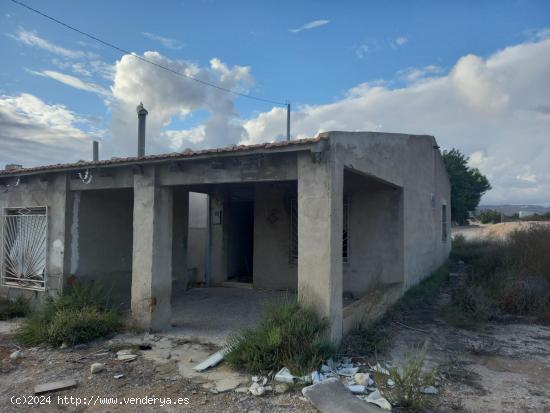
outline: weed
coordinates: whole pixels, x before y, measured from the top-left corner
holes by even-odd
[[[312,310],[305,308],[293,301],[281,304],[267,306],[263,319],[255,329],[248,329],[237,335],[230,338],[228,342],[229,352],[225,357],[227,362],[236,367],[241,367],[252,373],[262,373],[275,372],[286,366],[294,375],[303,375],[316,369],[334,350],[326,337],[328,329],[328,322],[319,318]]]
[[[444,309],[444,316],[453,325],[469,328],[488,321],[500,313],[535,317],[544,322],[550,322],[550,256],[547,252],[550,248],[550,227],[541,225],[535,225],[524,229],[516,230],[505,239],[488,239],[467,241],[463,238],[455,238],[452,255],[456,259],[460,259],[469,264],[472,270],[468,275],[463,278],[452,293],[451,304]]]
[[[31,310],[29,301],[25,298],[19,295],[15,300],[11,300],[7,298],[0,298],[0,320],[6,320],[18,317],[25,317],[29,314]]]
[[[33,345],[48,343],[56,346],[64,342],[70,345],[87,342],[107,335],[118,330],[123,326],[119,313],[109,303],[109,295],[100,287],[94,284],[78,284],[69,286],[64,290],[62,294],[54,298],[49,298],[33,313],[27,318],[17,332],[17,337],[22,344]]]
[[[394,383],[393,387],[387,384],[388,376],[382,373],[374,372],[375,381],[377,385],[392,404],[395,404],[412,412],[418,412],[426,407],[428,400],[422,389],[429,386],[434,386],[436,374],[436,369],[426,372],[424,370],[424,365],[425,349],[417,354],[409,355],[406,359],[403,367],[393,367],[389,369],[390,378]]]

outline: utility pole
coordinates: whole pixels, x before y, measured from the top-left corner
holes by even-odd
[[[287,108],[287,141],[290,141],[290,103],[288,103],[286,104]]]
[[[94,140],[93,143],[93,161],[98,161],[99,159],[99,142]]]

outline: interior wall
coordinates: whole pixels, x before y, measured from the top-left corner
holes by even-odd
[[[270,184],[258,183],[255,187],[254,232],[254,288],[260,288],[278,290],[290,290],[295,291],[297,287],[297,265],[289,263],[290,237],[290,199],[296,198],[297,189],[296,182],[283,183]]]
[[[402,191],[392,187],[354,173],[346,172],[344,179],[345,195],[349,200],[349,262],[343,264],[344,282],[343,291],[352,293],[355,298],[363,296],[371,286],[403,282],[403,250]]]
[[[253,258],[254,210],[254,200],[250,201],[229,201],[226,211],[227,226],[228,230],[227,259],[227,279],[232,281],[243,282],[252,282],[254,270]]]
[[[113,189],[111,190],[100,190],[82,191],[74,197],[74,202],[78,202],[78,208],[73,207],[73,213],[77,213],[77,218],[71,229],[71,272],[80,280],[100,282],[125,301],[130,297],[131,286],[133,235],[133,189]]]
[[[187,256],[188,282],[192,283],[201,282],[205,282],[205,269],[207,241],[207,235],[208,195],[201,193],[193,192],[189,192],[189,210],[188,233],[188,252]]]

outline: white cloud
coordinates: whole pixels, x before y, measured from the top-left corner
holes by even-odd
[[[9,36],[26,45],[36,47],[57,55],[67,58],[82,58],[87,56],[86,52],[64,48],[38,36],[35,32],[26,30],[20,27],[14,35],[10,34]]]
[[[399,89],[391,89],[389,84],[362,84],[351,89],[342,99],[329,104],[301,106],[292,115],[292,134],[294,138],[311,137],[320,132],[331,130],[374,130],[435,135],[443,148],[456,147],[471,157],[470,162],[489,176],[494,189],[485,196],[484,202],[550,203],[550,107],[550,75],[550,39],[522,44],[506,48],[487,58],[470,55],[460,58],[448,74],[439,73],[439,69],[429,69],[436,77],[426,77],[426,68],[420,68],[418,74],[409,70],[413,83]],[[281,138],[284,131],[284,109],[272,109],[244,122],[249,137],[245,142],[253,143]]]
[[[357,58],[362,59],[366,58],[366,57],[371,51],[371,47],[367,44],[362,44],[355,48],[355,53],[357,57]]]
[[[305,30],[309,30],[315,28],[320,27],[329,23],[331,22],[328,20],[315,20],[307,23],[303,25],[298,28],[293,29],[289,29],[289,31],[293,33],[297,33]]]
[[[395,38],[394,42],[397,46],[401,46],[406,44],[407,42],[408,44],[409,39],[406,37],[400,36],[402,37],[399,37]]]
[[[398,71],[397,74],[401,79],[411,83],[419,81],[424,79],[427,77],[435,76],[443,73],[443,69],[436,65],[428,65],[421,68],[410,67],[406,69]]]
[[[51,78],[52,79],[78,89],[91,92],[96,93],[103,96],[111,96],[110,92],[106,89],[96,84],[89,82],[85,82],[78,78],[70,75],[54,71],[49,70],[39,71],[28,71],[31,73],[39,76]]]
[[[172,38],[164,37],[153,33],[147,32],[142,32],[142,35],[152,40],[158,41],[159,42],[166,48],[171,49],[178,50],[184,47],[184,43],[183,43],[176,39]]]
[[[132,154],[135,148],[135,139],[137,124],[136,106],[141,100],[149,111],[147,122],[147,152],[151,153],[172,150],[181,150],[188,146],[196,147],[198,145],[210,147],[222,146],[242,140],[247,135],[244,127],[238,120],[234,105],[235,96],[188,79],[182,78],[139,60],[130,55],[125,55],[115,64],[115,74],[112,89],[113,99],[111,103],[112,117],[111,131],[113,136],[112,151],[117,154]],[[218,59],[211,59],[209,67],[204,67],[182,60],[171,60],[156,52],[145,52],[143,56],[149,60],[198,79],[216,84],[228,89],[245,91],[253,82],[249,67],[239,66],[229,67]],[[206,109],[210,115],[201,127],[181,131],[170,127],[174,120],[185,120],[190,113],[199,109]]]
[[[20,163],[26,166],[33,166],[47,164],[53,161],[60,162],[73,162],[79,159],[89,159],[91,152],[91,140],[102,138],[102,132],[94,129],[89,120],[71,111],[62,105],[50,105],[30,94],[23,93],[19,95],[0,95],[0,168],[7,163]],[[91,132],[83,131],[86,126]]]

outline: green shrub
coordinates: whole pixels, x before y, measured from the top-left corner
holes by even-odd
[[[412,412],[417,412],[422,410],[426,407],[428,400],[426,395],[421,390],[426,387],[435,385],[436,369],[427,372],[423,371],[425,350],[415,355],[408,356],[403,367],[394,367],[389,369],[390,377],[395,384],[391,388],[387,383],[388,376],[382,373],[376,372],[374,374],[375,382],[385,397],[393,404]]]
[[[262,319],[256,328],[246,330],[228,340],[229,353],[224,358],[231,365],[242,368],[251,373],[264,373],[275,372],[286,366],[295,375],[307,374],[318,367],[320,363],[332,354],[333,349],[326,337],[328,330],[328,322],[319,318],[312,310],[304,308],[294,301],[286,303],[268,306]]]
[[[22,344],[37,345],[41,343],[47,343],[56,346],[64,342],[69,345],[83,343],[106,336],[122,328],[122,321],[119,312],[109,304],[109,293],[98,286],[93,284],[79,284],[66,287],[62,294],[54,298],[48,298],[35,312],[30,315],[17,332],[17,337]]]
[[[0,298],[0,320],[6,320],[18,317],[25,317],[29,314],[31,309],[29,301],[25,298],[19,295],[15,300],[11,300],[7,298]]]

